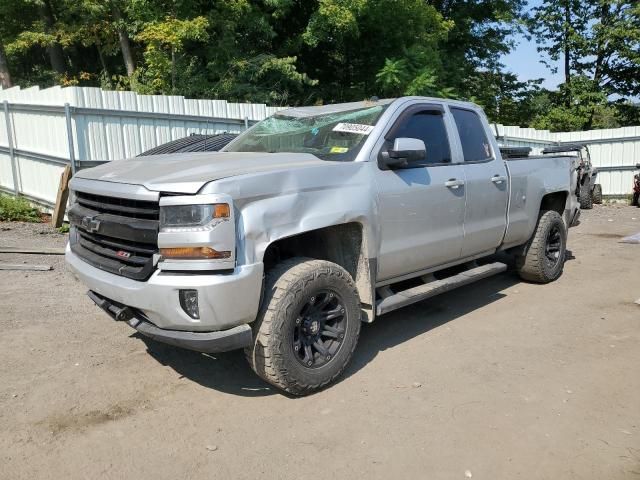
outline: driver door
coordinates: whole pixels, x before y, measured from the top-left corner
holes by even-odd
[[[378,280],[382,281],[402,276],[457,260],[461,255],[464,233],[463,228],[465,205],[464,169],[460,164],[454,163],[447,128],[446,113],[440,105],[412,105],[401,114],[385,136],[385,141],[380,151],[389,150],[396,138],[416,138],[424,141],[426,148],[426,158],[409,164],[400,169],[376,171],[376,181],[378,190],[381,239],[378,261]]]

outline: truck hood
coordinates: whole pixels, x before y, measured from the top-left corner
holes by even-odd
[[[299,153],[214,152],[198,152],[138,157],[110,162],[99,166],[78,172],[76,177],[93,180],[137,185],[141,185],[152,191],[193,194],[198,192],[204,185],[211,181],[234,176],[281,170],[286,171],[331,163],[319,159],[311,154]]]

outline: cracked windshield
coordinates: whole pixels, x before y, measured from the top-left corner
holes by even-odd
[[[307,109],[303,112],[295,109],[288,110],[262,121],[227,147],[224,151],[237,152],[261,152],[276,153],[281,152],[310,153],[324,160],[353,161],[355,157],[387,105],[376,105],[371,107],[313,115],[313,109]],[[319,111],[324,107],[318,107]]]

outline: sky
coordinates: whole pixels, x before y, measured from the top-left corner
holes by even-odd
[[[506,65],[507,69],[518,76],[521,81],[542,78],[544,79],[542,86],[548,89],[555,89],[563,80],[561,70],[554,74],[544,64],[540,63],[542,56],[537,50],[534,39],[530,41],[519,35],[515,37],[517,45],[511,53],[502,57],[502,61]]]
[[[541,78],[545,79],[542,86],[548,89],[555,89],[562,81],[561,68],[558,73],[553,74],[547,67],[540,62],[542,56],[537,50],[535,40],[528,40],[519,34],[513,37],[518,42],[513,51],[501,58],[509,71],[518,75],[519,79],[522,81]],[[541,4],[542,0],[528,0],[527,11],[532,8]]]

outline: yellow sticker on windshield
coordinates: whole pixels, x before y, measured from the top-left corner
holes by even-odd
[[[348,149],[347,147],[341,147],[335,146],[330,149],[330,153],[345,153],[349,150]]]

